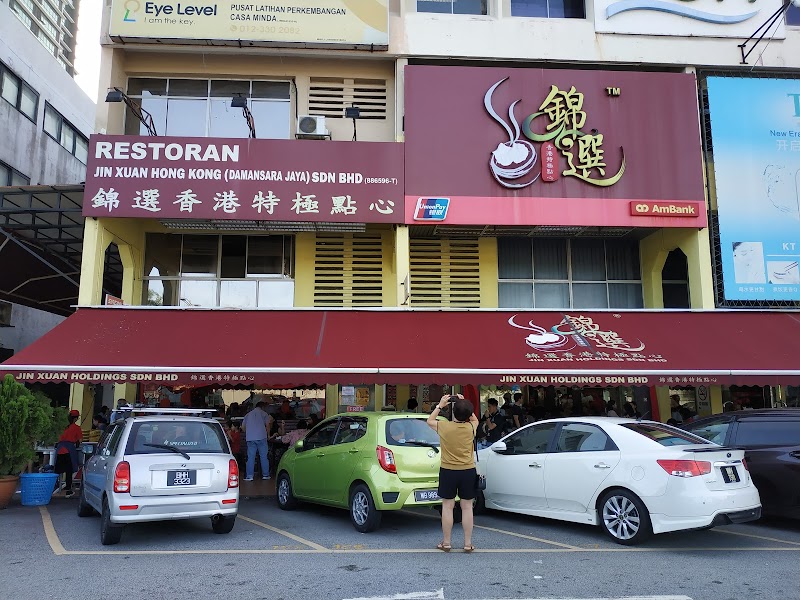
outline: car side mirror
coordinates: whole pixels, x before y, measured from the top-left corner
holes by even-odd
[[[299,440],[295,443],[294,448],[296,452],[302,452],[304,449],[304,442],[303,440]]]
[[[507,454],[507,447],[505,442],[499,441],[494,443],[489,448],[496,453],[501,454]]]

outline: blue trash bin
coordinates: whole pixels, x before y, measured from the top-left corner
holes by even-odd
[[[36,506],[45,505],[49,503],[59,476],[54,473],[24,473],[20,475],[21,504],[25,506]]]

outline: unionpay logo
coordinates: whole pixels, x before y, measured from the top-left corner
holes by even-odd
[[[414,221],[443,221],[446,217],[450,200],[449,198],[419,198],[415,208]]]

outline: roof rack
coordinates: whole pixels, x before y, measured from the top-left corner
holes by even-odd
[[[173,415],[193,415],[200,416],[206,414],[216,415],[218,412],[216,408],[180,408],[174,407],[164,408],[141,406],[120,406],[112,411],[111,418],[112,422],[117,420],[124,419],[130,416],[134,413],[138,414]]]

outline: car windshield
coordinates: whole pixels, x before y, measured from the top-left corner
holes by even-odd
[[[699,444],[705,445],[709,444],[709,441],[690,433],[670,426],[650,423],[638,423],[625,423],[620,426],[636,432],[654,441],[663,446],[698,445]]]
[[[221,428],[218,424],[198,421],[149,421],[133,423],[125,454],[159,454],[172,453],[171,448],[188,453],[228,453],[228,445]]]
[[[397,418],[386,421],[386,438],[387,444],[394,446],[430,446],[437,447],[441,444],[438,434],[428,426],[425,420],[417,418]]]

